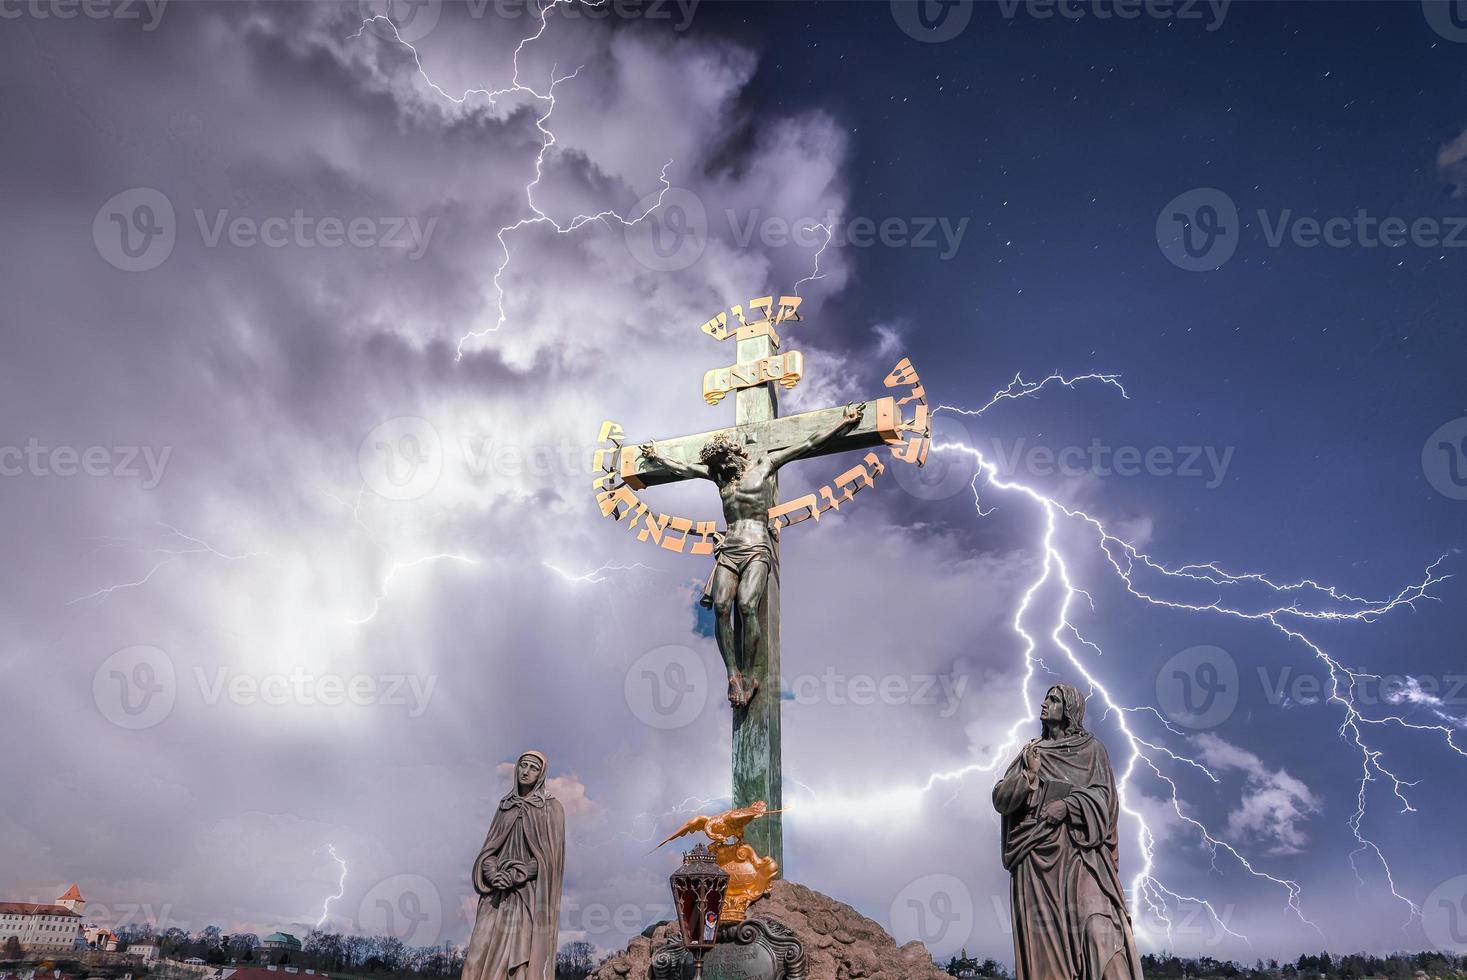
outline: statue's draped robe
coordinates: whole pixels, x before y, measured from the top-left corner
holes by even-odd
[[[564,812],[561,804],[544,790],[544,773],[534,790],[522,797],[513,789],[502,801],[473,868],[472,881],[481,898],[462,973],[462,980],[554,980],[565,843]],[[508,873],[514,886],[507,890],[493,889],[489,880],[497,870]]]
[[[1118,805],[1114,777],[1106,749],[1092,734],[1082,729],[1072,734],[1034,741],[1039,761],[1037,777],[1025,772],[1022,752],[993,791],[994,806],[1003,816],[1003,865],[1012,875],[1011,895],[1017,980],[1143,980],[1118,871],[1117,844]],[[1064,798],[1069,819],[1056,826],[1040,821],[1039,808],[1065,788],[1050,781],[1064,781],[1075,788]]]

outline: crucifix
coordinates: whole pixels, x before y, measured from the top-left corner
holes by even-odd
[[[736,397],[734,427],[639,444],[627,444],[616,423],[604,423],[601,436],[613,446],[597,453],[597,466],[607,474],[596,481],[603,515],[644,522],[639,537],[680,552],[691,541],[693,554],[711,554],[715,560],[701,601],[715,611],[717,643],[728,673],[728,697],[733,713],[733,806],[742,808],[763,800],[771,813],[747,828],[747,843],[783,866],[782,809],[781,764],[779,530],[839,507],[886,469],[874,452],[819,492],[779,504],[777,470],[792,460],[888,446],[897,459],[922,465],[930,438],[925,393],[906,359],[887,378],[888,387],[909,386],[910,394],[779,417],[775,385],[793,388],[804,371],[799,352],[780,353],[779,327],[798,320],[799,297],[752,299],[748,305],[762,315],[747,319],[741,306],[720,314],[701,326],[715,340],[736,339],[736,364],[704,374],[704,400],[714,406],[732,391]],[[653,512],[634,494],[639,489],[695,478],[709,479],[719,487],[726,528]],[[917,404],[913,420],[904,421],[903,406]]]

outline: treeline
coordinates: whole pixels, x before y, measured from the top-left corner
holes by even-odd
[[[1146,954],[1142,958],[1143,971],[1146,977],[1169,978],[1271,978],[1297,978],[1301,980],[1316,980],[1321,977],[1331,980],[1362,980],[1367,977],[1409,980],[1422,973],[1431,978],[1463,977],[1467,964],[1462,957],[1440,952],[1401,953],[1379,956],[1360,953],[1335,956],[1326,951],[1316,955],[1301,955],[1296,961],[1258,960],[1250,967],[1226,960],[1217,960],[1207,957],[1183,959],[1175,956]]]
[[[193,934],[175,926],[158,933],[153,926],[145,924],[117,929],[121,949],[132,943],[155,942],[162,956],[179,960],[197,957],[212,965],[287,965],[329,973],[377,976],[383,978],[457,978],[463,973],[465,947],[449,944],[411,948],[395,937],[367,936],[312,930],[304,937],[301,951],[264,950],[255,933],[225,934],[219,927],[211,925]],[[596,947],[586,942],[570,942],[560,948],[556,963],[557,980],[583,980],[596,965]]]
[[[1385,956],[1354,954],[1336,956],[1324,951],[1317,955],[1302,955],[1292,962],[1258,960],[1250,967],[1228,960],[1220,960],[1209,957],[1183,958],[1168,954],[1146,954],[1141,957],[1145,978],[1186,978],[1190,980],[1217,978],[1256,980],[1320,980],[1363,980],[1367,978],[1386,978],[1390,980],[1411,980],[1423,974],[1431,978],[1467,978],[1467,958],[1440,952],[1396,953]],[[977,960],[964,950],[942,967],[951,976],[1007,980],[1011,975],[1006,966],[991,959]]]

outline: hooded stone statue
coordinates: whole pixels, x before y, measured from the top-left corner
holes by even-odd
[[[1041,709],[1042,736],[1028,743],[994,788],[993,806],[1002,816],[1003,865],[1012,875],[1011,898],[1017,980],[1143,980],[1118,870],[1117,840],[1118,806],[1114,774],[1104,745],[1083,727],[1085,698],[1075,687],[1061,684],[1050,688]]]
[[[465,957],[462,980],[554,980],[565,846],[564,808],[545,788],[547,759],[543,753],[531,750],[521,755],[515,768],[515,785],[501,801],[470,876],[480,897],[475,923]]]

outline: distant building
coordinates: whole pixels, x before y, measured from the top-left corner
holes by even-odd
[[[265,937],[261,944],[265,955],[272,959],[282,953],[300,953],[302,949],[302,942],[293,935],[281,932],[275,932]]]
[[[83,927],[83,938],[86,946],[102,951],[117,951],[119,944],[118,938],[111,930],[99,925],[89,925]],[[145,955],[140,947],[151,946],[151,944],[136,944],[128,948],[128,953],[134,955],[144,955],[146,962],[157,958],[157,946],[152,946],[152,953],[150,957]]]
[[[16,938],[24,949],[39,951],[69,951],[77,949],[79,938],[84,946],[85,940],[81,926],[81,914],[86,904],[75,883],[53,904],[42,904],[18,902],[0,902],[0,945],[12,937]]]

